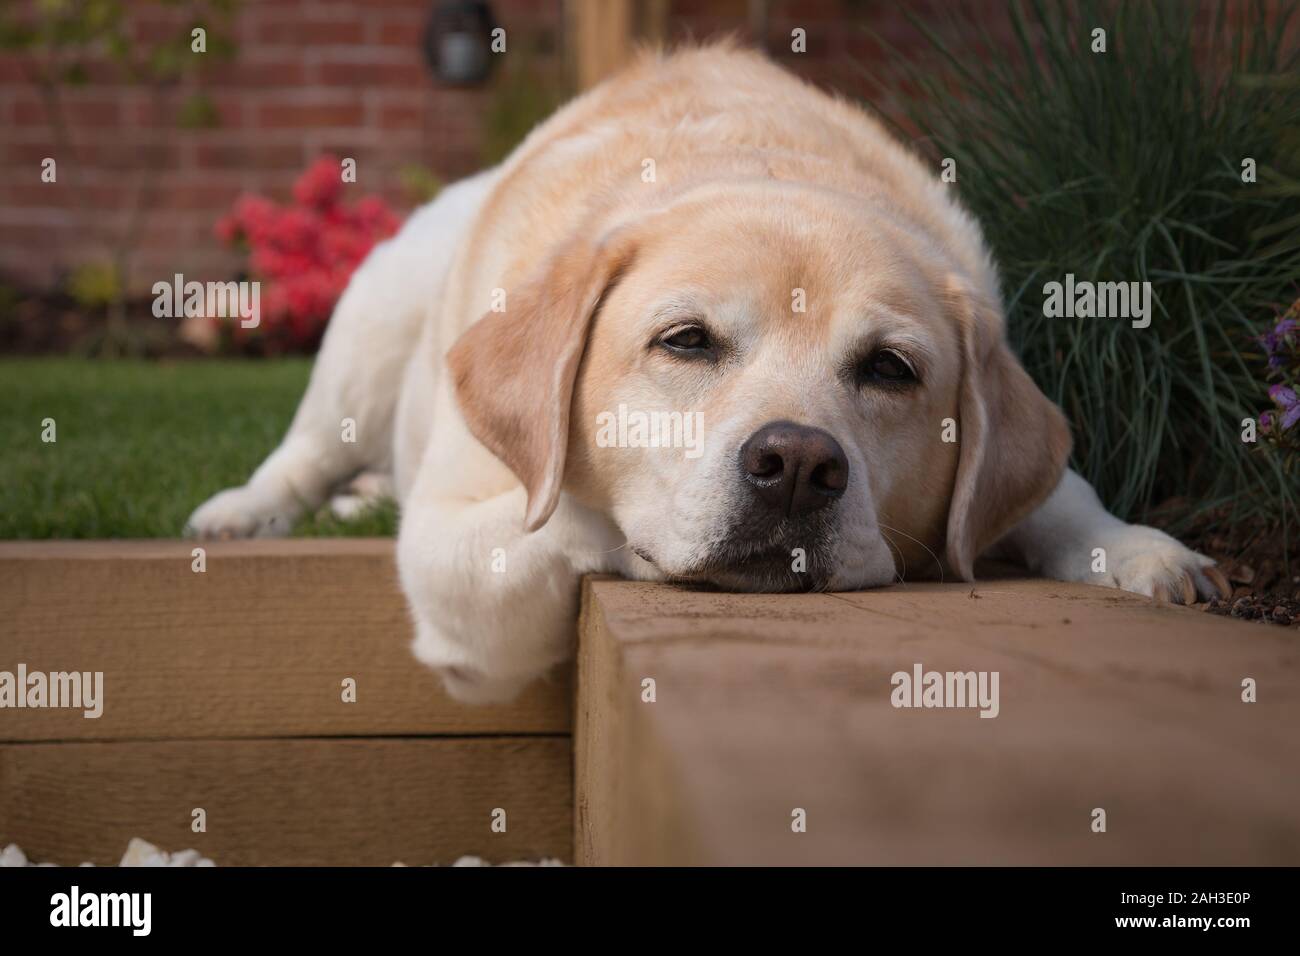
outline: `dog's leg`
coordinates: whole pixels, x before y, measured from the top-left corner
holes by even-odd
[[[417,211],[394,238],[377,245],[353,276],[330,321],[306,391],[285,439],[244,485],[221,492],[197,509],[186,524],[188,533],[206,538],[286,535],[300,514],[318,508],[335,488],[364,470],[391,473],[394,412],[405,368],[458,243],[490,186],[490,172],[448,188],[432,203]]]
[[[623,540],[608,519],[573,502],[566,494],[547,524],[532,534],[522,530],[526,496],[520,487],[484,500],[412,495],[404,506],[398,552],[401,580],[416,622],[414,656],[439,671],[450,694],[473,704],[510,699],[528,684],[573,654],[581,574],[616,569]]]
[[[334,516],[342,520],[349,520],[359,516],[374,508],[383,501],[392,499],[396,496],[391,474],[368,471],[360,474],[330,498],[329,509]]]
[[[470,434],[458,410],[448,379],[440,374],[429,444],[422,455],[412,487],[403,499],[397,558],[400,579],[417,627],[413,650],[419,660],[439,671],[449,692],[464,701],[483,702],[507,699],[572,653],[581,575],[593,571],[618,570],[627,553],[625,541],[609,518],[578,504],[564,493],[549,520],[535,532],[525,532],[526,493],[513,473]]]
[[[995,547],[991,555],[1020,560],[1033,572],[1055,579],[1114,587],[1183,604],[1229,593],[1228,583],[1211,559],[1190,550],[1162,531],[1144,526],[1126,524],[1106,511],[1092,487],[1074,471],[1068,469],[1049,498]]]

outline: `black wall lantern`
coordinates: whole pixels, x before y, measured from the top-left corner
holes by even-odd
[[[491,50],[492,34],[497,25],[486,0],[441,0],[435,5],[424,35],[424,51],[426,59],[439,81],[451,86],[472,86],[482,84],[488,77],[494,64],[495,56]]]

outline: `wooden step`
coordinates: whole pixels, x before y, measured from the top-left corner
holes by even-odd
[[[855,594],[757,595],[707,593],[610,579],[591,579],[584,588],[576,724],[577,862],[585,864],[1300,864],[1300,636],[1293,630],[1248,624],[1107,589],[1039,580],[1002,580],[981,584],[914,584]],[[895,708],[893,674],[924,670],[999,672],[998,716],[982,719],[976,709]],[[1245,678],[1257,681],[1258,703],[1242,702]],[[1092,831],[1096,809],[1105,810],[1105,832]],[[644,702],[644,681],[654,680],[655,701]],[[803,811],[806,832],[794,832],[798,811]]]
[[[103,715],[93,720],[72,709],[0,708],[0,843],[16,842],[38,861],[113,863],[133,835],[170,849],[193,847],[223,864],[431,863],[471,854],[497,861],[553,856],[583,863],[763,863],[1300,864],[1300,744],[1300,650],[1296,631],[1236,622],[1114,591],[1013,578],[972,585],[915,584],[857,594],[735,595],[597,578],[584,584],[575,734],[567,676],[537,686],[508,707],[458,705],[408,653],[409,617],[395,580],[391,541],[306,540],[208,544],[204,573],[192,571],[191,542],[0,543],[0,671],[98,671],[104,674]],[[975,708],[895,708],[894,675],[921,670],[998,673],[997,717],[982,718]],[[1245,679],[1257,683],[1258,703],[1242,702]],[[356,703],[344,700],[343,682],[355,681]],[[1098,809],[1106,811],[1106,831],[1093,831]],[[191,827],[201,808],[207,829]]]
[[[448,699],[434,673],[416,663],[408,648],[413,628],[397,583],[391,539],[295,539],[205,543],[206,572],[193,572],[192,541],[78,542],[0,542],[0,670],[12,671],[20,661],[35,671],[103,671],[106,698],[103,716],[87,720],[74,710],[0,710],[0,740],[132,739],[320,735],[569,733],[571,689],[567,679],[538,684],[509,706],[467,707]],[[345,679],[355,680],[356,703],[343,702]]]
[[[454,702],[410,653],[411,621],[396,582],[392,540],[308,539],[204,543],[206,571],[194,572],[193,542],[0,542],[0,671],[103,673],[102,716],[86,719],[81,709],[0,708],[0,845],[15,841],[35,860],[115,862],[133,835],[173,850],[195,846],[220,864],[449,862],[462,853],[500,860],[571,856],[571,685],[567,675],[536,685],[509,706],[475,707]],[[208,810],[208,833],[191,832],[191,810]],[[506,832],[491,830],[493,810],[505,810]]]
[[[131,837],[142,837],[165,849],[193,848],[221,865],[448,865],[464,854],[496,861],[572,858],[571,742],[565,737],[470,737],[197,740],[48,743],[0,746],[0,842],[17,842],[34,860],[73,864],[88,861],[101,865],[118,863]]]

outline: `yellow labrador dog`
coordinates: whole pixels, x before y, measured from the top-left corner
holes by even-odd
[[[415,655],[441,672],[451,692],[469,701],[507,698],[572,652],[579,577],[598,570],[640,579],[703,582],[733,590],[858,589],[889,584],[907,573],[971,578],[976,557],[994,548],[1041,574],[1189,602],[1223,585],[1212,563],[1156,529],[1127,525],[1107,513],[1088,484],[1065,467],[1071,439],[1065,418],[1027,376],[1005,343],[997,277],[978,227],[939,178],[858,108],[824,94],[753,53],[717,46],[646,57],[539,126],[504,164],[449,188],[367,258],[337,306],[304,398],[285,440],[244,486],[222,492],[194,512],[189,529],[200,536],[276,535],[362,472],[363,494],[392,489],[403,508],[397,561],[416,624]]]

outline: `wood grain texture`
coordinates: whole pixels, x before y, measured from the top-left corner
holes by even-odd
[[[707,593],[595,578],[584,589],[576,731],[576,858],[587,864],[1300,864],[1300,642],[1294,630],[1247,624],[1110,590],[1039,580],[997,580],[978,585],[915,584],[857,594],[753,595]],[[986,720],[970,709],[895,709],[890,675],[918,664],[931,671],[999,671],[1000,716]],[[1241,702],[1245,677],[1258,681],[1258,703]],[[1107,811],[1107,832],[1091,832],[1093,808]],[[791,832],[793,809],[807,812],[807,833]],[[656,703],[641,702],[641,681],[656,680]]]
[[[580,90],[590,89],[628,63],[633,47],[633,32],[636,16],[633,0],[572,0],[566,6],[568,40],[574,60],[574,67]]]
[[[347,735],[568,733],[572,698],[569,673],[538,684],[509,706],[465,706],[446,697],[436,676],[410,654],[411,622],[397,585],[392,540],[316,539],[206,543],[206,572],[192,571],[192,541],[0,542],[0,670],[13,672],[21,661],[32,671],[104,671],[104,714],[88,720],[78,710],[0,709],[0,741],[103,740]],[[356,679],[356,703],[343,702],[342,681]]]
[[[0,843],[17,842],[33,860],[72,864],[88,860],[100,865],[117,863],[131,837],[140,836],[170,851],[193,847],[220,865],[370,865],[450,863],[463,854],[478,855],[492,862],[572,857],[571,741],[562,737],[459,739],[259,740],[0,744]],[[207,832],[191,830],[194,808],[206,810]],[[491,831],[495,808],[506,810],[504,834]]]

